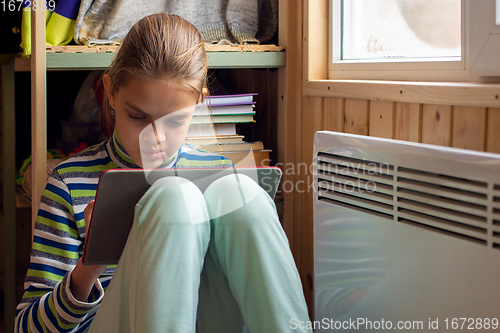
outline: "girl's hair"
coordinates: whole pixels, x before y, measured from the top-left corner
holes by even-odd
[[[121,86],[126,85],[131,78],[138,78],[146,80],[172,80],[179,84],[184,85],[198,94],[200,102],[203,97],[203,90],[206,86],[207,76],[207,59],[203,41],[200,33],[194,26],[179,16],[165,13],[160,13],[147,16],[136,22],[125,37],[120,48],[106,73],[111,76],[111,89],[116,92]],[[107,125],[105,129],[106,134],[112,133],[114,126],[114,119],[111,115],[111,109],[105,93],[105,99],[103,107],[105,121]]]

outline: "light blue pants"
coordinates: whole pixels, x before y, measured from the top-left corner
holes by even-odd
[[[169,177],[158,180],[148,191],[136,206],[134,223],[120,261],[89,332],[219,332],[238,333],[247,331],[262,333],[291,332],[290,321],[309,321],[300,279],[285,235],[279,222],[273,201],[265,191],[249,177],[240,174],[237,181],[233,174],[214,181],[203,194],[194,183],[179,177]]]

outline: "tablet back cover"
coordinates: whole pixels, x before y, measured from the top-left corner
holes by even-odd
[[[216,179],[229,174],[246,174],[256,181],[274,199],[281,176],[281,169],[273,167],[259,168],[195,169],[163,169],[153,170],[147,173],[147,178],[143,169],[132,170],[116,169],[105,171],[100,177],[89,232],[87,236],[83,258],[84,265],[110,265],[117,264],[124,248],[133,223],[135,206],[153,183],[157,179],[169,176],[178,176],[186,178],[194,182],[202,192]]]
[[[150,186],[144,176],[140,177],[128,175],[125,181],[124,174],[113,172],[105,172],[100,177],[91,224],[87,238],[83,260],[85,265],[93,265],[116,264],[123,251],[129,233],[132,226],[135,206]]]

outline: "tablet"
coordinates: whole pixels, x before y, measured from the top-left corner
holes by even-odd
[[[162,177],[177,176],[185,178],[196,184],[202,192],[215,180],[221,177],[232,174],[243,174],[252,178],[274,199],[281,176],[281,170],[276,167],[259,167],[255,168],[242,168],[212,169],[208,168],[198,169],[158,169],[146,171],[142,169],[113,169],[103,172],[100,177],[96,194],[94,207],[85,244],[83,259],[84,265],[110,265],[117,264],[124,248],[133,223],[135,206],[153,183]]]

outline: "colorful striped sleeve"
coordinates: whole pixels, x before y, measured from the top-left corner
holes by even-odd
[[[225,168],[234,167],[234,165],[230,159],[222,155],[217,154],[199,149],[193,146],[188,144],[184,144],[179,150],[178,156],[174,166],[176,168]]]
[[[78,332],[85,327],[97,309],[97,305],[101,300],[104,292],[99,281],[96,282],[87,302],[80,302],[73,297],[69,288],[71,273],[79,258],[79,252],[82,242],[74,217],[72,201],[68,187],[56,169],[49,179],[42,197],[35,225],[34,236],[29,267],[25,281],[25,292],[16,312],[15,332]]]

